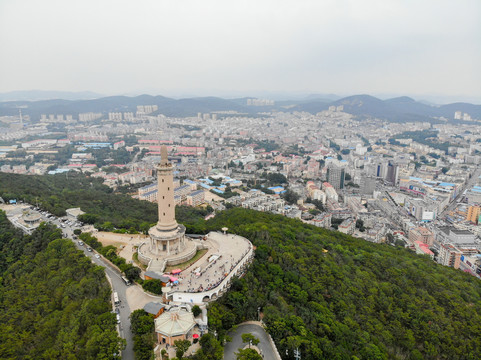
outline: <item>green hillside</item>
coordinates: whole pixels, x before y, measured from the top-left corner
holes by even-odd
[[[430,258],[417,255],[403,248],[381,245],[304,224],[300,221],[280,216],[238,208],[219,213],[216,217],[206,222],[198,211],[180,207],[177,212],[179,221],[184,222],[189,233],[202,233],[228,226],[230,232],[245,236],[257,247],[254,263],[242,279],[235,281],[230,291],[209,308],[209,328],[217,330],[221,338],[233,325],[246,320],[257,319],[257,310],[260,306],[263,318],[282,355],[298,346],[304,359],[478,359],[481,352],[481,281],[458,270],[435,264]],[[67,205],[78,206],[105,222],[111,221],[119,225],[126,221],[139,225],[149,217],[148,222],[155,221],[156,205],[109,193],[109,189],[88,178],[69,178],[66,182],[65,176],[24,177],[0,173],[0,196],[7,198],[14,196],[29,201],[38,196],[43,203],[62,209]],[[0,265],[8,258],[0,252]]]
[[[84,211],[94,216],[94,222],[101,224],[107,221],[113,223],[116,227],[128,229],[132,227],[139,231],[142,227],[148,228],[152,222],[156,222],[156,214],[157,208],[155,204],[136,200],[126,195],[119,195],[113,196],[112,189],[102,184],[103,179],[89,177],[71,172],[68,176],[64,174],[40,176],[34,176],[0,173],[0,196],[6,200],[13,199],[22,200],[33,205],[38,204],[41,208],[59,216],[65,215],[65,209],[79,207]]]
[[[65,174],[38,176],[33,176],[4,173],[0,173],[0,196],[6,201],[13,199],[21,200],[30,204],[35,205],[58,216],[64,216],[66,208],[79,207],[86,213],[81,220],[88,223],[95,224],[97,228],[106,230],[119,229],[138,231],[147,231],[158,219],[156,203],[134,199],[127,195],[113,194],[111,188],[102,184],[103,179],[89,177],[83,174],[71,172],[67,175]],[[207,211],[179,205],[176,209],[176,217],[187,225],[199,223],[198,228],[203,226],[202,220]]]
[[[220,214],[206,224],[212,230],[227,226],[229,231],[249,238],[257,248],[254,262],[246,276],[235,282],[231,290],[210,308],[210,327],[215,328],[222,335],[234,324],[257,317],[257,307],[261,308],[267,328],[277,344],[281,355],[299,346],[304,359],[478,359],[481,352],[481,281],[460,271],[433,263],[430,258],[416,255],[403,248],[381,245],[307,225],[281,216],[235,208]]]
[[[10,224],[4,212],[0,211],[0,359],[120,359],[120,350],[125,342],[117,336],[115,314],[111,314],[110,289],[102,267],[92,265],[89,259],[76,249],[72,242],[61,238],[61,232],[55,227],[43,224],[30,236],[24,235]]]

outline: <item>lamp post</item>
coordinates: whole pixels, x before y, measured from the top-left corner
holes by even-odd
[[[299,349],[297,348],[293,350],[293,353],[296,360],[301,360],[301,353]],[[286,350],[286,356],[288,356],[289,355],[288,350],[287,348]]]

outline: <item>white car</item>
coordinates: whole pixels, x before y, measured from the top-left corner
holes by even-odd
[[[99,254],[95,254],[95,258],[100,259],[100,255]]]

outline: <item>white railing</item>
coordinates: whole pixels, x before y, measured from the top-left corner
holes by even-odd
[[[253,257],[254,253],[252,243],[248,240],[244,238],[249,244],[249,249],[245,255],[221,282],[213,289],[206,291],[193,293],[189,292],[183,292],[173,291],[168,294],[172,296],[173,301],[187,302],[198,303],[202,303],[204,298],[207,297],[211,299],[212,295],[216,295],[220,292],[226,291],[230,286],[230,282],[233,276],[237,276],[246,264],[248,264]]]

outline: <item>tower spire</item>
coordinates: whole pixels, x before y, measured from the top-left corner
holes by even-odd
[[[164,145],[162,145],[161,148],[161,160],[160,165],[165,165],[169,164],[168,160],[168,156],[167,147]]]

